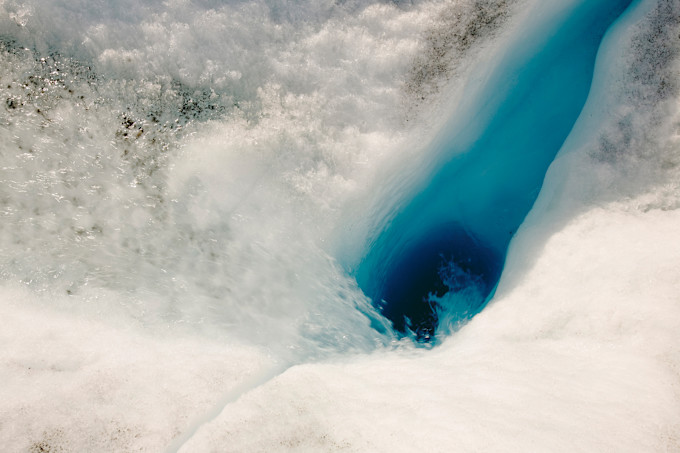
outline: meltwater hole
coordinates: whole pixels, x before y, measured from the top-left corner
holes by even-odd
[[[428,341],[434,334],[442,312],[454,313],[458,321],[462,321],[478,312],[494,287],[501,270],[501,263],[498,256],[478,243],[463,230],[453,225],[445,225],[426,234],[421,241],[411,244],[395,261],[388,264],[385,270],[385,278],[379,288],[374,289],[381,294],[380,307],[383,315],[391,320],[395,330],[402,333],[412,331],[418,340]]]
[[[391,324],[398,335],[413,335],[417,341],[429,342],[446,321],[448,331],[477,314],[492,296],[501,274],[509,242],[535,201],[547,169],[569,134],[585,103],[591,85],[597,51],[606,30],[627,7],[632,0],[567,0],[540,4],[529,29],[507,47],[503,55],[477,77],[483,84],[470,90],[472,97],[460,105],[469,106],[456,112],[437,141],[425,153],[441,165],[416,189],[398,203],[400,207],[378,230],[356,271],[357,283]]]

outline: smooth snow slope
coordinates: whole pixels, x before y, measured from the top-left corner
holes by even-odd
[[[547,175],[535,205],[513,238],[494,299],[465,326],[428,351],[396,336],[352,278],[352,267],[393,207],[435,164],[437,135],[465,99],[469,85],[537,20],[541,0],[426,2],[113,1],[108,2],[0,1],[0,162],[0,343],[0,447],[4,451],[499,451],[674,451],[680,449],[678,229],[680,225],[679,130],[680,6],[676,1],[636,0],[603,38],[587,103]]]

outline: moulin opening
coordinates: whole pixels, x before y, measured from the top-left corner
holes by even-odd
[[[374,286],[372,296],[377,303],[382,314],[391,321],[395,331],[402,335],[413,333],[418,341],[430,341],[435,335],[440,318],[445,313],[453,314],[453,319],[449,316],[450,321],[461,322],[470,318],[481,310],[494,287],[502,267],[499,256],[480,244],[460,227],[453,225],[447,225],[430,231],[419,241],[411,243],[390,260],[384,268],[384,279]]]
[[[418,342],[429,342],[445,322],[450,329],[477,314],[491,297],[499,280],[510,240],[528,213],[537,197],[547,170],[571,131],[586,101],[592,81],[597,51],[606,30],[627,7],[631,0],[589,0],[557,8],[547,3],[542,5],[541,18],[506,47],[502,57],[475,75],[482,85],[472,84],[470,98],[461,104],[465,110],[456,112],[426,154],[440,165],[415,188],[399,191],[411,199],[397,200],[398,208],[378,226],[355,274],[360,287],[392,325],[397,336],[413,335]]]

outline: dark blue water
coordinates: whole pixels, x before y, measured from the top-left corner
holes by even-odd
[[[480,311],[492,295],[501,274],[509,242],[535,201],[547,170],[572,128],[586,100],[592,80],[596,54],[605,31],[629,5],[631,0],[564,1],[561,11],[547,14],[538,10],[529,31],[508,46],[506,53],[494,63],[465,111],[449,124],[432,152],[426,152],[440,163],[410,199],[400,201],[403,207],[375,238],[357,270],[357,283],[400,333],[414,332],[419,340],[430,340],[443,317],[452,322],[467,320]]]

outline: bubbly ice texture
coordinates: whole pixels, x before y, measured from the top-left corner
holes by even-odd
[[[399,341],[350,276],[385,220],[437,164],[437,133],[463,100],[473,77],[493,67],[506,46],[530,30],[545,2],[260,2],[57,2],[0,2],[0,91],[5,103],[0,110],[1,289],[0,442],[7,451],[335,451],[492,450],[515,451],[663,451],[678,449],[677,381],[680,316],[677,277],[678,175],[678,5],[671,1],[636,0],[602,40],[587,103],[550,169],[535,205],[513,238],[493,301],[463,328],[429,351],[415,348],[409,339]]]
[[[4,163],[6,260],[2,271],[10,281],[22,281],[39,291],[91,301],[111,292],[122,296],[110,309],[120,309],[146,325],[187,324],[257,343],[284,352],[303,348],[305,357],[327,350],[350,349],[368,350],[391,339],[374,331],[363,312],[371,313],[370,304],[322,246],[344,196],[357,186],[357,164],[373,150],[388,150],[399,141],[391,136],[400,120],[393,106],[402,103],[397,79],[409,65],[400,57],[417,49],[417,24],[428,16],[425,11],[371,3],[341,6],[312,2],[289,9],[256,2],[224,4],[174,2],[110,5],[102,11],[92,6],[43,2],[15,3],[3,3],[4,64],[3,89],[9,107],[3,111],[3,141],[9,149]]]

